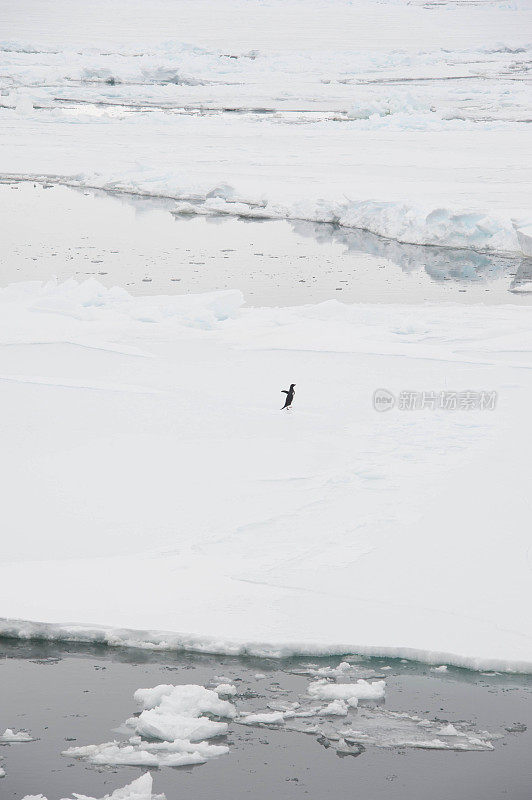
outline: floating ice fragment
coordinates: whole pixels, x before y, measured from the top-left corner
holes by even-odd
[[[279,724],[283,722],[285,718],[290,712],[273,711],[275,712],[253,713],[242,716],[239,720],[243,724],[247,724],[251,725],[260,724]],[[293,711],[290,716],[294,716]]]
[[[225,696],[233,696],[237,694],[237,690],[235,686],[231,684],[227,683],[222,683],[217,685],[214,690],[217,694]]]
[[[461,736],[460,732],[450,723],[440,729],[439,734],[443,736]]]
[[[236,709],[230,702],[221,699],[216,692],[197,685],[160,685],[155,687],[136,690],[134,697],[143,709],[139,716],[129,718],[124,725],[136,733],[127,742],[113,741],[100,744],[69,748],[62,754],[85,759],[94,764],[105,765],[131,765],[156,767],[167,766],[171,767],[203,763],[207,760],[228,753],[228,747],[224,745],[212,745],[204,740],[226,734],[228,729],[227,723],[211,719],[203,714],[230,719],[236,717]]]
[[[152,778],[151,773],[147,772],[129,784],[116,790],[109,795],[105,795],[101,800],[166,800],[164,794],[152,794]],[[47,800],[42,794],[37,795],[27,795],[21,800]],[[74,793],[72,800],[96,800],[96,798],[90,797],[76,793]]]
[[[318,667],[315,665],[307,665],[291,670],[295,674],[304,674],[319,678],[344,678],[350,675],[356,676],[360,678],[367,678],[376,676],[377,674],[374,669],[361,667],[357,664],[354,664],[347,661],[342,661],[336,667],[330,666]]]
[[[363,679],[359,679],[356,683],[344,684],[331,683],[324,680],[317,681],[309,685],[308,690],[308,694],[313,697],[326,700],[344,700],[350,705],[356,705],[359,700],[376,700],[383,699],[385,695],[385,688],[386,684],[384,680],[375,681],[371,683]]]
[[[24,731],[15,732],[14,730],[7,728],[2,736],[0,736],[0,741],[13,743],[16,742],[29,742],[34,741],[33,737],[28,733]]]
[[[135,692],[134,697],[144,710],[151,710],[158,708],[177,714],[194,717],[198,717],[203,713],[209,713],[217,716],[232,719],[236,714],[236,710],[233,704],[220,698],[215,690],[211,690],[199,685],[188,684],[186,685],[163,685],[148,689],[140,689]]]
[[[116,741],[82,747],[71,747],[62,754],[78,758],[84,758],[93,764],[111,766],[122,765],[156,767],[167,766],[171,767],[186,766],[205,763],[208,759],[227,753],[229,748],[225,746],[213,746],[204,742],[192,744],[185,740],[178,740],[174,742],[160,742],[156,743],[144,742],[138,737],[133,737],[129,745]]]
[[[408,747],[426,749],[438,749],[471,751],[492,750],[493,746],[490,740],[497,737],[486,731],[471,731],[469,725],[448,723],[444,725],[440,722],[424,719],[402,712],[393,712],[379,707],[359,709],[356,720],[356,729],[336,730],[336,735],[350,741],[362,742],[379,747]],[[328,738],[334,738],[331,733]]]
[[[324,707],[319,711],[320,716],[347,716],[348,710],[348,704],[344,700],[338,699],[334,700]],[[353,706],[353,701],[349,705]],[[358,700],[355,704],[358,705]]]

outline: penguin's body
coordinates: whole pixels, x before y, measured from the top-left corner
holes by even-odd
[[[295,384],[291,384],[289,390],[280,390],[286,395],[285,404],[281,410],[285,409],[290,408],[295,395]]]

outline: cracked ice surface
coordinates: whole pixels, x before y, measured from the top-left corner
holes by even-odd
[[[522,0],[508,4],[475,3],[431,4],[333,0],[206,3],[156,1],[145,10],[127,0],[112,4],[93,3],[89,17],[83,3],[57,2],[45,15],[34,0],[0,9],[0,27],[11,34],[0,46],[0,174],[43,176],[68,183],[175,197],[177,212],[328,221],[366,230],[403,242],[520,253],[522,237],[515,233],[530,224],[529,103],[527,82],[530,47],[526,34],[531,5]]]

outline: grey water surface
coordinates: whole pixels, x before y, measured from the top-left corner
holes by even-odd
[[[469,723],[496,736],[493,751],[466,752],[366,745],[349,755],[339,754],[334,743],[319,735],[287,730],[282,727],[253,727],[230,723],[227,741],[229,753],[199,766],[153,769],[154,792],[164,792],[168,800],[227,800],[237,798],[293,800],[297,798],[379,800],[529,800],[531,785],[532,678],[528,676],[473,672],[450,667],[443,673],[424,665],[400,660],[355,658],[359,672],[386,676],[387,690],[383,708],[447,722]],[[99,798],[139,777],[146,767],[96,767],[60,753],[70,746],[100,743],[124,736],[114,730],[137,710],[132,696],[135,689],[164,683],[213,685],[222,677],[237,686],[237,709],[263,709],[275,698],[290,702],[306,695],[309,661],[317,668],[337,666],[341,659],[265,659],[232,657],[4,639],[0,641],[0,734],[6,727],[29,730],[37,741],[0,745],[0,763],[7,775],[0,782],[1,800],[19,800],[26,795],[43,793],[50,800],[72,796],[74,792]],[[361,705],[354,715],[365,713]]]
[[[165,294],[240,289],[249,306],[282,306],[315,303],[333,299],[348,302],[408,303],[435,302],[531,304],[532,300],[532,260],[463,250],[403,244],[365,232],[322,223],[176,214],[174,200],[71,188],[52,182],[0,180],[0,287],[15,281],[75,278],[81,280],[93,277],[108,286],[119,285],[134,294]]]

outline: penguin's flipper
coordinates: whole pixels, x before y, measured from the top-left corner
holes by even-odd
[[[289,391],[287,390],[281,390],[281,392],[286,394],[287,396],[289,393]]]

